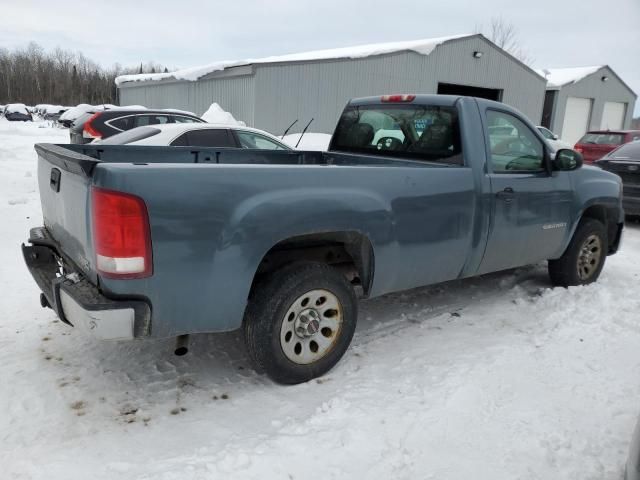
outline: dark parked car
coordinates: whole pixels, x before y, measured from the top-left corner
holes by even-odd
[[[640,130],[618,130],[616,131],[609,130],[605,131],[592,131],[588,132],[575,144],[574,149],[582,154],[583,158],[586,163],[592,163],[601,158],[619,146],[632,141],[640,140]]]
[[[32,121],[32,117],[26,106],[23,104],[9,104],[4,107],[4,116],[7,120],[12,121]]]
[[[173,110],[158,110],[117,108],[101,111],[90,111],[77,118],[70,128],[70,142],[76,144],[84,144],[89,143],[95,139],[105,139],[122,132],[141,126],[181,123],[206,123],[202,119],[190,113]]]
[[[608,154],[600,160],[596,162],[596,165],[605,170],[615,173],[621,177],[623,184],[623,207],[626,214],[635,216],[640,215],[640,141],[635,141],[623,145]]]

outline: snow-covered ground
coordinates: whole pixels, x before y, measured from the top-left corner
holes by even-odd
[[[290,388],[275,385],[249,368],[240,336],[236,333],[196,337],[189,356],[174,357],[170,340],[101,344],[58,322],[53,313],[38,306],[38,291],[23,264],[19,248],[30,228],[41,224],[33,142],[67,142],[67,131],[0,120],[0,427],[0,478],[57,480],[174,479],[451,479],[620,479],[628,443],[640,405],[640,297],[638,293],[640,266],[640,225],[629,225],[621,253],[609,258],[600,282],[587,288],[550,289],[543,265],[392,295],[362,303],[359,326],[351,349],[333,371],[319,380]]]

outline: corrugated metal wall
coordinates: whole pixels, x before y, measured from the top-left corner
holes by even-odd
[[[254,75],[242,75],[224,78],[205,79],[195,82],[188,81],[152,82],[136,84],[131,82],[119,89],[119,99],[120,105],[142,105],[152,108],[173,108],[191,111],[201,116],[213,102],[217,102],[221,107],[233,114],[236,119],[245,121],[249,125],[253,124],[254,118],[254,79]]]
[[[503,101],[519,109],[535,123],[540,122],[546,81],[482,37],[476,36],[448,42],[438,47],[428,56],[407,52],[364,58],[299,63],[254,65],[254,76],[201,80],[197,82],[148,83],[120,88],[121,104],[141,104],[154,107],[187,109],[201,114],[214,99],[224,108],[249,125],[280,135],[293,120],[299,120],[292,132],[299,132],[311,118],[316,118],[308,131],[331,133],[344,106],[349,98],[390,93],[436,93],[438,82],[452,83],[503,90]],[[473,57],[474,50],[484,53],[478,60]]]
[[[338,117],[349,98],[390,93],[436,93],[438,82],[453,83],[503,90],[503,101],[519,109],[536,123],[540,122],[546,82],[534,73],[513,60],[482,38],[474,37],[443,44],[428,56],[407,52],[366,58],[280,65],[256,65],[256,93],[255,126],[276,133],[282,132],[293,120],[298,119],[295,131],[299,131],[310,118],[316,118],[309,131],[329,133],[333,131]],[[473,51],[484,52],[480,59],[473,58]]]
[[[551,130],[561,137],[568,97],[588,98],[593,100],[591,116],[589,122],[589,130],[595,130],[600,129],[604,105],[607,101],[627,103],[623,128],[630,128],[636,97],[617,77],[609,68],[604,67],[596,72],[575,83],[562,87],[557,93],[551,120]],[[609,77],[606,82],[601,81],[603,76]]]

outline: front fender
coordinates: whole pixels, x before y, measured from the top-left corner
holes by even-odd
[[[620,179],[617,175],[607,172],[596,167],[585,166],[575,171],[572,177],[573,188],[575,192],[573,214],[571,220],[571,225],[562,252],[566,249],[580,221],[591,208],[596,207],[604,209],[609,223],[613,225],[613,229],[617,230],[619,224],[624,222],[624,212],[622,208],[622,184]]]

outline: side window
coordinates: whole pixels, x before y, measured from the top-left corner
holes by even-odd
[[[237,147],[230,134],[229,130],[225,129],[199,129],[197,130],[192,130],[172,142],[172,146],[192,146],[220,148],[224,147],[231,148]],[[185,140],[181,140],[184,136]]]
[[[249,149],[279,150],[285,150],[285,148],[280,144],[261,135],[246,131],[235,131],[242,148]]]
[[[127,117],[122,117],[114,119],[108,122],[111,126],[122,131],[126,131],[133,128],[133,123],[134,117],[130,116],[125,116]]]
[[[552,140],[553,139],[553,135],[551,131],[550,131],[545,128],[538,128],[539,132],[543,135],[544,138]]]
[[[330,150],[373,155],[387,156],[455,165],[464,165],[459,122],[457,108],[449,106],[427,105],[391,101],[380,104],[347,106],[340,118],[330,145]]]
[[[175,123],[181,123],[179,124],[190,123],[203,123],[193,118],[181,116],[174,116],[173,119]]]
[[[187,135],[188,137],[188,133],[184,133],[176,139],[169,145],[174,146],[187,146],[189,145]]]
[[[488,134],[490,143],[492,171],[496,173],[540,172],[544,170],[544,151],[543,144],[533,132],[519,119],[511,114],[492,110],[488,110],[486,115],[488,124]]]
[[[162,124],[170,123],[170,117],[163,115],[140,115],[136,117],[136,127],[140,126],[144,126]]]

